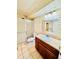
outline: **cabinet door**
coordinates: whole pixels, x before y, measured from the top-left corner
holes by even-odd
[[[43,47],[40,43],[39,45],[39,51],[40,55],[42,55],[44,59],[46,59],[46,52],[45,49],[46,51],[45,47]]]
[[[46,59],[57,59],[57,57],[51,52],[47,49],[46,50]]]

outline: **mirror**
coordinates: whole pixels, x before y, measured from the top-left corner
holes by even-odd
[[[50,15],[50,13],[47,15],[45,15],[44,22],[45,31],[47,31],[53,33],[58,36],[60,37],[61,35],[61,24],[60,13],[60,9],[59,11],[51,13]]]

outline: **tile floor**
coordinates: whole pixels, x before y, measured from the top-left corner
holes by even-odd
[[[23,42],[24,43],[17,44],[17,59],[43,59],[40,54],[39,54],[35,48],[34,41],[33,43],[29,43]]]

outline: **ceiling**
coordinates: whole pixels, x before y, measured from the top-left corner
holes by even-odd
[[[54,0],[17,0],[17,13],[18,17],[26,17],[24,16],[28,17],[33,14],[34,14],[40,10]]]
[[[56,12],[61,15],[61,0],[55,0],[53,1],[46,6],[42,8],[42,9],[35,13],[29,16],[29,18],[35,17],[34,18],[42,16],[46,16],[45,15],[53,12],[60,11],[60,13]]]

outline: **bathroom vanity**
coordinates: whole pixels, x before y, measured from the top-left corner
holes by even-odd
[[[59,46],[60,42],[57,40],[56,42],[55,39],[53,39],[45,35],[39,34],[41,35],[37,35],[35,38],[35,46],[37,50],[43,58],[44,59],[58,59],[59,51]]]

